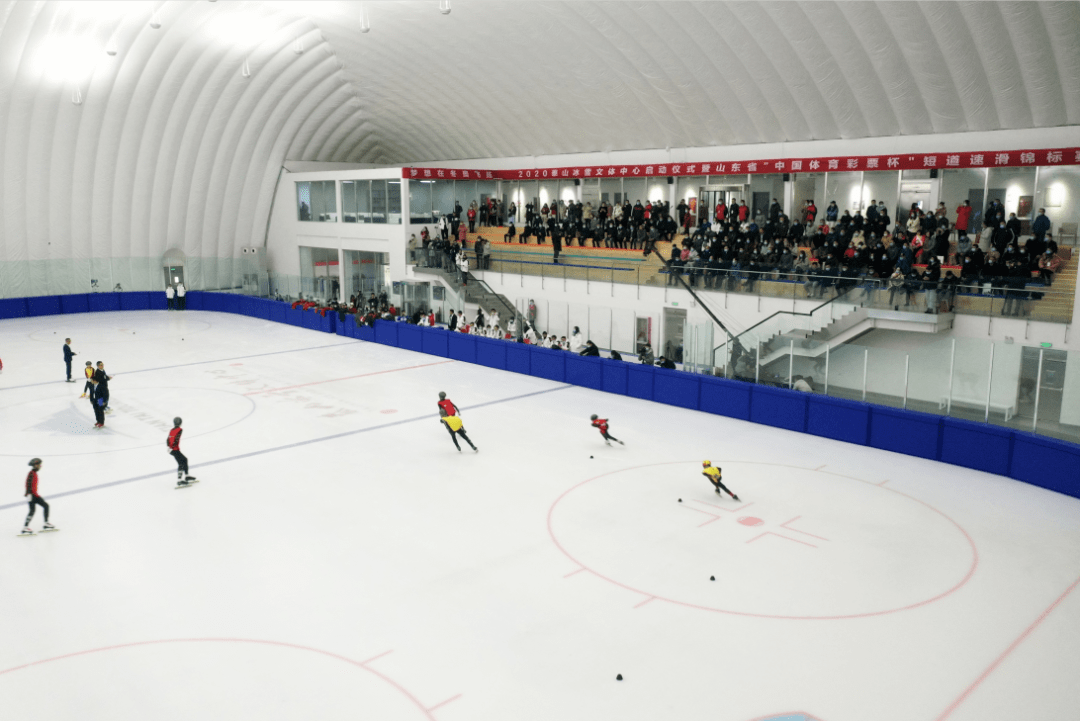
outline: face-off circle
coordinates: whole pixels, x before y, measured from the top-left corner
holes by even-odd
[[[29,717],[101,720],[142,716],[148,718],[256,718],[270,721],[303,718],[335,719],[382,718],[422,721],[433,721],[435,717],[412,693],[384,674],[363,663],[320,649],[272,641],[221,638],[217,639],[177,639],[126,644],[70,654],[0,671],[0,692],[7,712]],[[63,694],[41,694],[39,689],[64,687]]]
[[[727,461],[723,463],[723,481],[742,501],[716,495],[694,462],[654,464],[607,473],[582,482],[562,494],[549,510],[548,525],[553,542],[573,561],[596,576],[646,597],[701,609],[759,617],[802,619],[841,619],[890,613],[925,605],[952,593],[971,577],[979,560],[976,547],[966,531],[942,512],[916,498],[881,485],[827,472],[777,464]],[[670,498],[681,493],[684,503],[672,503]]]

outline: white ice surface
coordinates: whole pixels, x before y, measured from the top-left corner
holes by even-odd
[[[970,721],[1076,718],[1080,702],[1080,593],[1068,593],[1080,577],[1080,502],[1001,477],[239,316],[191,311],[88,314],[0,322],[0,530],[0,647],[0,717],[136,721],[167,719],[336,719],[745,721],[799,712],[823,721]],[[76,376],[85,360],[106,361],[114,411],[97,432],[81,384],[63,384],[63,337],[74,338]],[[30,456],[42,456],[41,488],[60,533],[17,539],[25,513],[20,491]],[[479,454],[456,451],[434,412],[440,389],[457,403]],[[163,442],[175,415],[184,417],[183,450],[201,484],[174,491],[175,465]],[[699,471],[708,457],[743,501],[717,497]],[[607,448],[587,419],[595,411],[627,445]]]

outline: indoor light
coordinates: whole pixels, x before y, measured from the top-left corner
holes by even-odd
[[[439,0],[439,11],[445,15],[451,13],[451,5],[450,0]]]
[[[242,77],[247,78],[251,77],[251,71],[250,66],[248,60],[244,60],[241,70]]]

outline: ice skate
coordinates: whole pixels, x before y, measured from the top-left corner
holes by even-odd
[[[193,482],[197,482],[197,478],[193,476],[189,475],[184,476],[184,480],[190,483]]]
[[[58,531],[59,529],[49,522],[44,523],[42,528],[41,533],[49,532]]]
[[[719,489],[715,489],[715,492],[716,494],[721,496],[721,498],[723,494],[722,493]]]
[[[740,501],[739,497],[736,495],[732,494],[732,499],[736,501]]]
[[[605,440],[605,444],[610,447],[611,445],[610,441]]]
[[[620,440],[618,441],[620,445],[624,445],[626,444],[622,441]]]
[[[475,452],[478,452],[478,447],[472,446],[472,450]]]
[[[199,482],[195,479],[187,480],[188,479],[184,479],[178,481],[174,489],[188,488]]]
[[[95,423],[94,426],[95,429],[102,429],[104,426],[104,424],[99,423]]]
[[[32,536],[36,534],[31,530],[29,526],[25,526],[18,535],[21,536]]]

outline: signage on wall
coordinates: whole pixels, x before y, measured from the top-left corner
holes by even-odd
[[[1080,148],[938,153],[772,159],[764,160],[650,164],[646,165],[614,165],[498,170],[449,169],[443,168],[402,168],[402,176],[408,179],[467,179],[536,180],[555,179],[661,177],[707,175],[738,175],[775,173],[966,169],[977,168],[1071,165],[1080,164]]]

